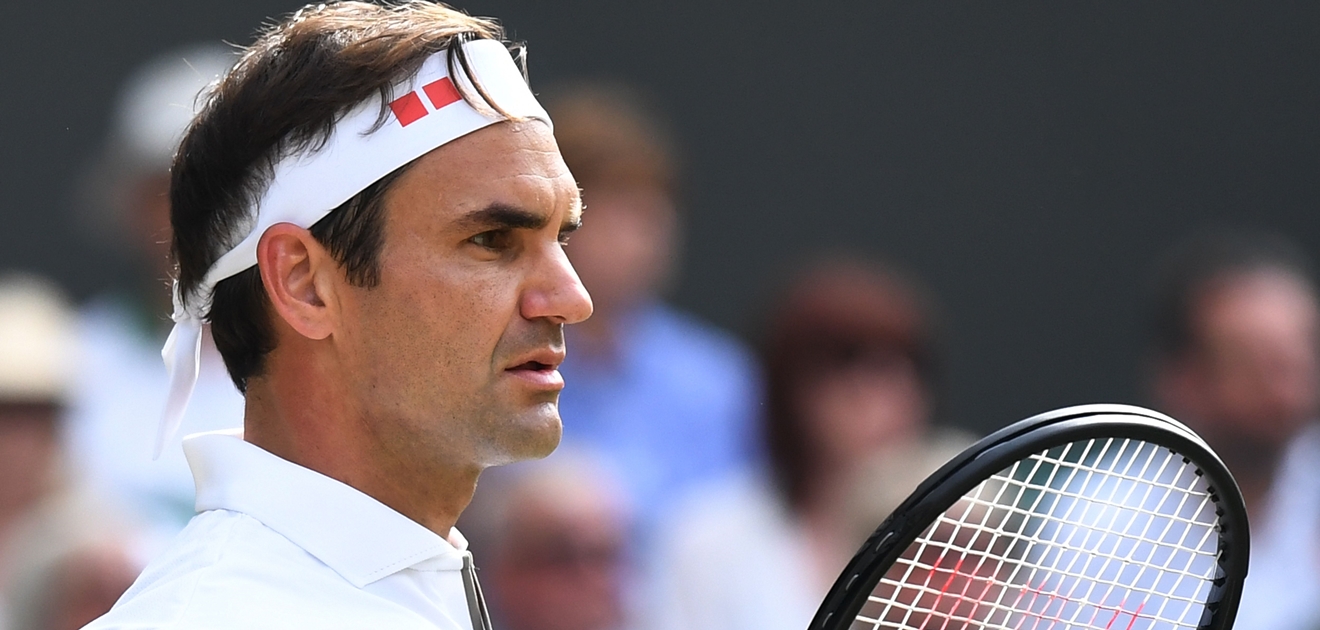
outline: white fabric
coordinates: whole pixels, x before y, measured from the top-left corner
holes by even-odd
[[[1320,626],[1320,525],[1320,424],[1313,423],[1290,443],[1258,519],[1252,522],[1251,559],[1235,627],[1247,630],[1313,630]]]
[[[101,295],[79,311],[80,358],[64,430],[65,444],[76,473],[97,493],[128,508],[149,528],[148,544],[158,550],[174,538],[194,514],[195,494],[193,480],[178,437],[172,438],[156,461],[150,457],[157,431],[161,403],[170,387],[160,361],[160,339],[142,326],[128,301]],[[208,344],[202,355],[202,370],[181,428],[187,434],[242,427],[245,399],[234,387],[217,352]]]
[[[677,512],[661,545],[655,566],[653,583],[647,598],[644,625],[649,630],[800,630],[807,628],[826,590],[816,583],[816,572],[804,542],[805,538],[764,478],[742,473],[706,489]]]
[[[197,481],[197,515],[170,548],[150,565],[110,612],[87,627],[94,630],[226,628],[263,629],[359,629],[364,628],[473,630],[462,577],[467,543],[455,529],[447,540],[348,485],[277,457],[241,439],[237,431],[190,436],[183,444]]]
[[[434,103],[424,88],[448,78],[460,93],[479,99],[475,83],[463,74],[450,78],[447,50],[428,57],[416,74],[394,85],[394,98],[414,96],[427,113],[414,120],[401,120],[393,109],[381,125],[381,100],[375,96],[357,105],[337,123],[327,142],[313,152],[288,155],[276,163],[270,183],[250,215],[247,225],[233,236],[232,248],[215,262],[185,305],[176,282],[173,317],[176,324],[161,352],[172,381],[157,440],[157,453],[177,429],[198,375],[202,338],[215,284],[255,265],[258,241],[268,228],[279,223],[290,223],[307,228],[374,182],[441,145],[507,118],[492,108],[471,105],[464,98],[450,103]],[[462,45],[475,79],[494,104],[514,118],[551,121],[529,89],[519,68],[503,44],[494,40],[475,40]]]

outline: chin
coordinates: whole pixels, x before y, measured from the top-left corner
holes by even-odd
[[[520,461],[544,458],[551,454],[559,445],[562,435],[562,425],[556,403],[545,403],[518,415],[498,439],[492,465],[502,465]]]

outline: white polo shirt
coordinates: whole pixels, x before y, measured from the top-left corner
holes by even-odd
[[[111,611],[87,627],[91,629],[346,629],[383,628],[402,629],[483,630],[485,615],[466,542],[455,528],[446,539],[348,485],[275,456],[241,439],[239,431],[196,435],[185,440],[184,448],[197,485],[196,515],[170,547],[147,568]]]

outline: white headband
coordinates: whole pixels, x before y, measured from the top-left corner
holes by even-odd
[[[270,183],[249,216],[246,235],[213,264],[184,307],[177,282],[174,286],[174,327],[161,352],[172,382],[154,448],[157,458],[167,442],[177,431],[198,377],[204,326],[216,283],[257,265],[256,246],[266,230],[277,223],[290,223],[307,228],[381,178],[438,147],[484,127],[507,119],[491,108],[471,106],[460,94],[478,95],[472,81],[460,71],[456,78],[449,75],[448,51],[428,57],[416,74],[396,84],[388,118],[377,130],[381,108],[379,97],[370,98],[356,106],[336,124],[327,142],[317,150],[285,156],[275,165]],[[513,118],[551,121],[528,87],[516,63],[502,42],[482,39],[462,44],[472,74],[493,103]]]

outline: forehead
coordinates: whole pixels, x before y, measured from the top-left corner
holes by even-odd
[[[1272,270],[1258,270],[1225,276],[1202,290],[1198,298],[1194,322],[1199,325],[1202,332],[1258,331],[1263,330],[1296,331],[1314,326],[1318,315],[1316,299],[1306,282],[1287,272]]]
[[[493,203],[514,205],[532,211],[556,211],[577,212],[580,205],[576,184],[564,163],[549,127],[540,121],[510,122],[493,124],[438,148],[415,161],[396,183],[389,194],[391,205],[421,203],[438,210],[448,208],[457,211],[470,210]]]

